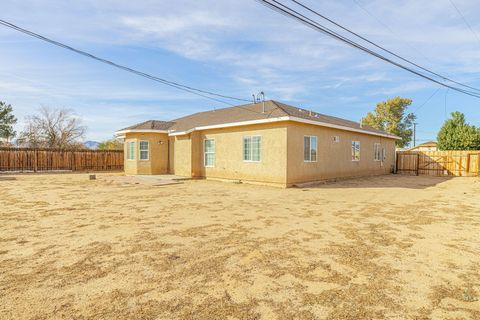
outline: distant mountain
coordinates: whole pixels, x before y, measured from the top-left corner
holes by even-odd
[[[99,144],[99,142],[95,141],[87,141],[83,143],[86,148],[91,149],[97,149]]]

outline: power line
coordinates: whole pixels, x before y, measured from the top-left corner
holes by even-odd
[[[281,14],[294,19],[307,26],[315,30],[326,34],[349,45],[374,56],[386,62],[394,65],[404,70],[448,88],[480,99],[480,94],[463,89],[451,86],[434,79],[420,72],[407,67],[367,48],[325,27],[317,22],[286,6],[274,0],[271,0],[286,9],[283,9],[276,5],[266,0],[256,0],[259,2],[269,8]]]
[[[445,119],[447,119],[447,96],[449,92],[449,88],[447,88],[445,93],[444,104]]]
[[[82,50],[77,49],[68,45],[62,43],[43,36],[34,32],[22,28],[4,20],[0,19],[0,25],[10,28],[36,38],[54,45],[74,52],[81,55],[125,71],[135,74],[171,87],[184,91],[218,102],[229,105],[234,105],[230,103],[217,98],[221,98],[246,102],[250,102],[250,100],[220,94],[209,91],[203,90],[168,80],[128,67],[94,55]]]
[[[399,35],[391,28],[385,23],[381,20],[369,10],[358,1],[356,0],[352,0],[355,4],[367,14],[373,18],[380,24],[388,30],[394,35],[399,39]],[[414,50],[418,53],[424,58],[428,61],[430,61],[430,59],[423,54],[419,49],[408,43],[406,43],[410,48]]]
[[[474,30],[467,20],[466,18],[455,4],[453,1],[454,0],[449,0],[449,1],[463,20],[464,22],[473,34],[479,43],[480,45],[480,39],[478,35]]]
[[[446,77],[422,66],[395,53],[387,49],[351,30],[343,26],[329,18],[321,14],[317,11],[312,9],[296,0],[291,0],[291,1],[312,13],[324,19],[347,32],[353,35],[382,50],[418,68],[423,70],[444,80],[466,87],[470,89],[476,90],[480,92],[480,89],[469,86],[456,81]],[[273,0],[275,3],[280,3],[274,0]]]
[[[435,92],[431,95],[430,95],[428,99],[413,112],[411,113],[415,114],[425,105],[439,92],[441,88],[437,88]]]

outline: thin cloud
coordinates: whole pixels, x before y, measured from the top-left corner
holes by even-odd
[[[320,108],[323,112],[357,119],[380,98],[400,94],[425,99],[434,85],[351,48],[269,10],[253,1],[215,0],[141,1],[114,0],[69,2],[25,0],[2,3],[2,11],[12,22],[115,61],[198,87],[249,98],[250,94],[262,90],[270,97]],[[14,74],[0,79],[0,95],[15,105],[15,111],[21,117],[42,103],[51,106],[68,106],[76,109],[91,127],[99,128],[87,139],[98,138],[101,131],[108,138],[121,125],[148,118],[169,119],[189,113],[213,108],[214,103],[121,73],[6,29],[0,29],[2,48],[0,55],[0,72]],[[307,4],[346,26],[394,51],[455,79],[479,86],[477,74],[480,70],[478,44],[447,1],[436,2],[434,7],[426,1],[361,0],[362,4],[394,30],[393,34],[351,2],[304,0]],[[475,0],[463,0],[462,11],[480,34],[480,3]],[[462,99],[460,95],[451,93],[451,99]]]

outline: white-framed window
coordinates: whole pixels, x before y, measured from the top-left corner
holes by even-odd
[[[130,141],[128,142],[127,143],[127,160],[135,160],[135,141]]]
[[[316,162],[317,160],[317,137],[315,136],[304,136],[304,161],[307,162]]]
[[[215,140],[213,139],[205,139],[204,142],[204,166],[207,167],[214,167],[215,165]]]
[[[360,141],[352,141],[352,161],[360,161]]]
[[[381,144],[379,143],[374,143],[374,161],[382,161],[382,151]]]
[[[149,160],[149,141],[145,140],[143,140],[139,142],[139,160]]]
[[[243,159],[244,161],[255,162],[259,162],[261,159],[261,136],[247,136],[243,137]]]

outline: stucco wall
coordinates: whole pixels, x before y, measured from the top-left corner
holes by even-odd
[[[158,133],[128,133],[125,142],[136,141],[136,151],[135,160],[125,160],[125,173],[130,174],[157,174],[172,173],[178,176],[216,178],[286,185],[344,177],[353,177],[384,174],[389,173],[395,162],[395,140],[381,137],[287,121],[283,122],[198,131],[185,135],[172,137]],[[243,136],[254,136],[261,135],[261,160],[257,162],[243,161]],[[317,136],[317,162],[304,162],[304,139],[306,135]],[[215,139],[215,167],[204,167],[204,139]],[[138,142],[147,139],[150,143],[150,160],[146,161],[139,160]],[[386,151],[386,161],[374,161],[374,143],[379,143]],[[351,141],[360,141],[361,145],[360,161],[352,161],[351,148]],[[333,136],[339,136],[340,142],[334,142]],[[128,152],[125,148],[125,159]]]
[[[175,172],[175,137],[170,136],[169,139],[168,145],[169,149],[169,157],[168,173],[170,174],[174,174]]]
[[[125,173],[133,175],[164,174],[168,172],[168,135],[164,133],[127,133],[126,136],[124,146],[124,159]],[[149,155],[149,160],[139,160],[139,143],[141,140],[145,140],[149,141],[149,146],[150,150]],[[127,160],[128,153],[127,146],[130,141],[135,141],[135,160]]]
[[[395,140],[381,137],[306,124],[291,122],[287,122],[288,140],[288,148],[287,185],[306,182],[323,180],[341,177],[352,177],[385,174],[389,173],[395,162]],[[317,136],[318,152],[316,162],[304,162],[304,135]],[[386,149],[386,159],[384,162],[380,161],[374,161],[374,143],[380,143],[382,147]],[[352,141],[360,141],[361,148],[360,155],[360,161],[352,161],[352,149],[351,145]],[[334,142],[334,136],[340,137],[340,142]]]
[[[191,136],[189,133],[188,135],[176,136],[174,137],[173,146],[174,153],[173,158],[173,168],[172,172],[176,175],[188,177],[192,177],[192,143]]]
[[[193,144],[192,153],[193,172],[195,176],[210,178],[228,179],[277,184],[286,184],[286,143],[287,139],[286,134],[286,127],[281,123],[276,124],[268,124],[209,130],[198,132],[192,139]],[[258,162],[248,162],[243,160],[243,136],[257,135],[261,136],[261,160]],[[215,139],[215,167],[204,167],[204,139]]]

